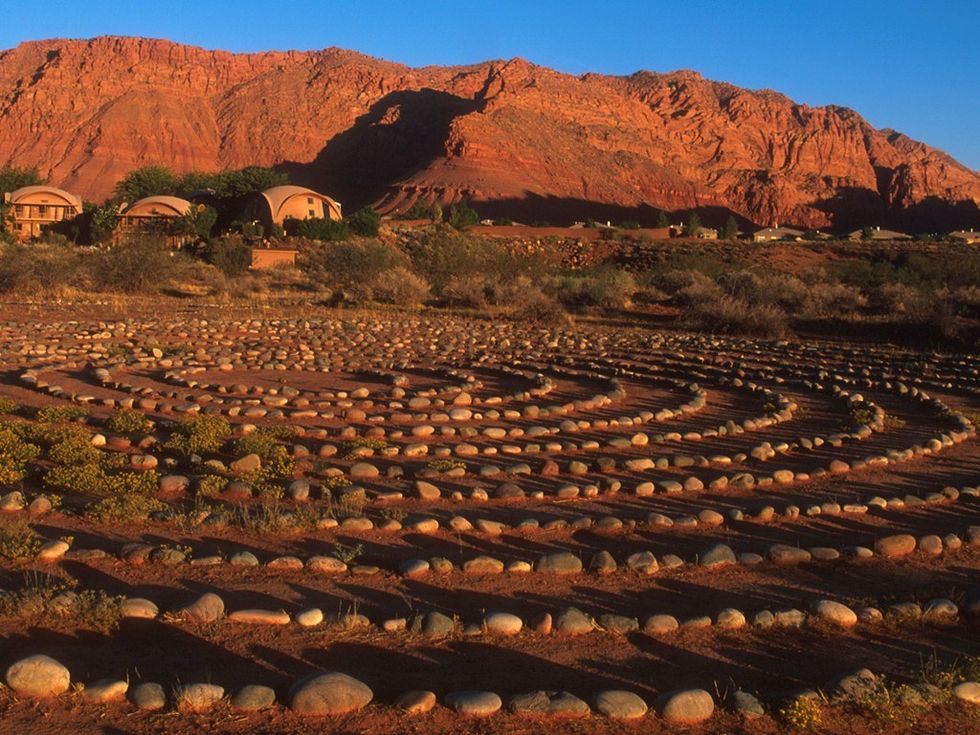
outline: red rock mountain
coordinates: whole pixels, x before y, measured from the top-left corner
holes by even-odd
[[[891,130],[876,130],[850,108],[802,106],[775,92],[746,90],[686,71],[664,74],[641,72],[627,77],[563,74],[516,59],[467,66],[412,68],[341,50],[232,54],[148,39],[105,37],[93,39],[30,42],[0,53],[0,164],[37,166],[50,182],[99,201],[128,170],[157,163],[179,171],[236,168],[252,164],[283,167],[297,183],[318,186],[351,207],[371,201],[390,211],[418,198],[474,201],[481,212],[558,221],[589,217],[650,218],[653,208],[683,210],[698,207],[708,222],[734,213],[757,224],[794,224],[818,227],[878,224],[921,229],[979,225],[980,175],[940,151]]]

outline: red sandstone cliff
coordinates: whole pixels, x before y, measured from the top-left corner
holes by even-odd
[[[650,208],[730,210],[758,224],[787,223],[819,227],[857,223],[894,223],[914,229],[979,225],[980,176],[942,152],[892,131],[874,129],[854,111],[837,107],[809,108],[772,91],[752,91],[703,79],[694,72],[570,76],[518,60],[461,67],[411,68],[340,50],[239,55],[147,39],[106,37],[89,40],[57,40],[26,43],[0,54],[0,162],[36,167],[53,183],[98,200],[109,194],[116,180],[135,167],[156,162],[178,170],[236,168],[251,164],[283,166],[301,183],[320,186],[350,206],[370,201],[390,210],[417,198],[484,202],[480,210],[546,218],[646,214]]]

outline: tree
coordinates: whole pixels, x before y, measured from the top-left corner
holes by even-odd
[[[686,236],[691,237],[697,237],[698,232],[702,225],[700,218],[696,211],[692,211],[688,219],[685,231]]]
[[[198,207],[191,210],[185,217],[187,226],[186,231],[195,235],[201,240],[207,240],[210,236],[213,228],[218,218],[218,213],[213,207]]]
[[[449,213],[448,223],[454,228],[461,231],[479,222],[479,214],[465,203],[461,202],[451,206]]]
[[[346,219],[347,224],[353,234],[368,237],[373,237],[377,236],[380,226],[381,217],[372,207],[365,207],[355,213]]]
[[[819,234],[816,230],[808,229],[802,234],[802,239],[806,241],[814,241],[819,238]]]
[[[288,234],[295,234],[311,240],[332,241],[347,240],[350,236],[350,229],[345,222],[332,220],[328,218],[311,218],[303,220],[287,219],[284,224]]]
[[[620,227],[623,229],[639,229],[642,227],[638,221],[631,220],[627,220],[620,223]]]
[[[738,234],[738,226],[736,221],[733,216],[730,215],[726,221],[721,231],[721,238],[725,240],[733,240],[737,238]]]
[[[99,206],[86,206],[85,211],[88,221],[88,241],[92,244],[102,243],[110,239],[118,223],[118,208],[110,202]]]
[[[870,226],[866,226],[861,229],[861,241],[869,241],[873,239],[873,230]]]
[[[177,195],[181,188],[181,183],[173,172],[163,166],[147,166],[132,171],[116,184],[114,191],[115,198],[119,201],[125,201],[131,203],[148,196],[159,195]]]
[[[0,167],[0,200],[2,200],[2,194],[12,192],[22,187],[41,184],[42,181],[36,168],[20,168],[12,166]]]
[[[656,222],[656,228],[669,228],[670,225],[669,220],[665,212],[661,210],[658,214]]]

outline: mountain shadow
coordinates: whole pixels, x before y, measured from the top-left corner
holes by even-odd
[[[288,162],[277,167],[289,174],[292,182],[327,192],[344,203],[347,212],[379,199],[392,185],[427,167],[435,160],[444,157],[453,119],[481,109],[483,102],[482,98],[466,99],[448,93],[426,88],[417,90],[391,92],[380,99],[348,129],[332,137],[313,161],[307,164]]]

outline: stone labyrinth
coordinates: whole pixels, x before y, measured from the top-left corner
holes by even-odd
[[[3,377],[2,618],[5,716],[24,724],[39,715],[25,702],[40,697],[53,717],[61,706],[147,728],[159,717],[208,717],[232,711],[241,727],[299,727],[311,717],[339,715],[354,731],[410,716],[452,732],[461,718],[492,717],[502,724],[590,717],[587,732],[639,717],[665,725],[775,717],[787,701],[814,696],[840,710],[879,677],[912,678],[924,662],[977,655],[980,455],[971,418],[980,412],[980,368],[976,359],[826,343],[765,342],[606,328],[545,328],[476,321],[375,316],[302,320],[152,320],[4,323],[0,332]],[[953,708],[976,705],[980,684],[950,680]]]

